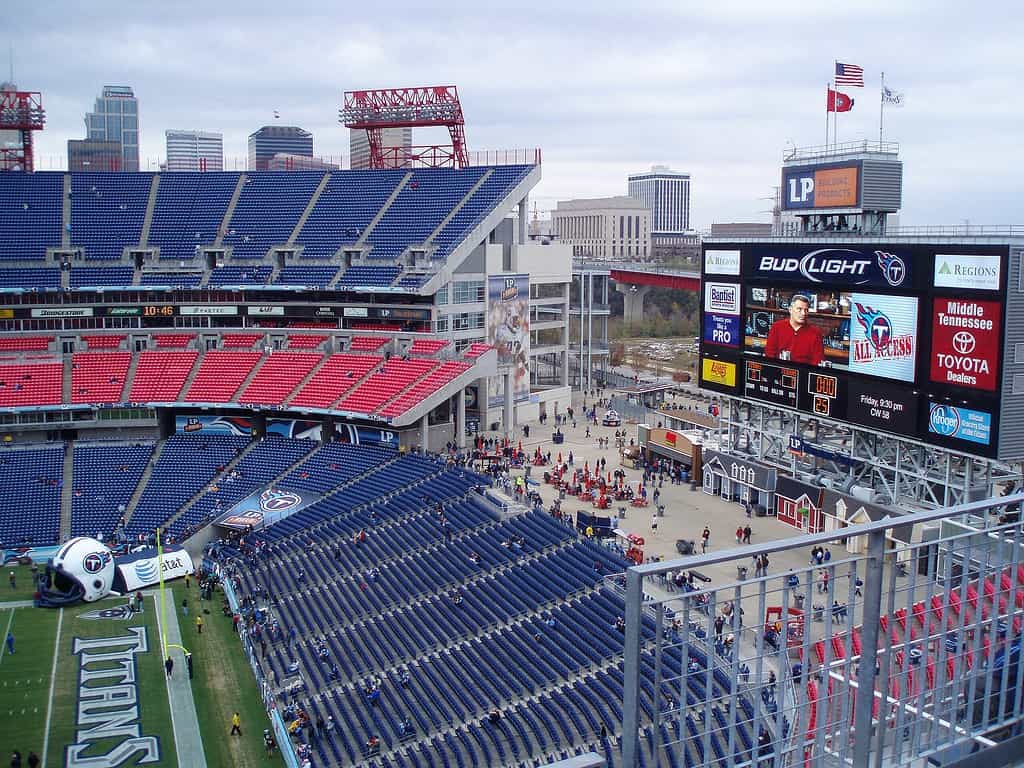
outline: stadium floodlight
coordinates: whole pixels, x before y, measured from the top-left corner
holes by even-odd
[[[405,167],[416,164],[432,167],[467,167],[468,161],[464,130],[464,119],[456,85],[345,91],[343,108],[339,112],[339,121],[351,129],[366,131],[370,153],[370,168],[382,168]],[[452,145],[435,145],[406,148],[383,148],[382,132],[384,128],[435,127],[448,127]]]
[[[44,129],[45,116],[40,92],[27,92],[7,90],[6,87],[0,90],[0,131],[18,131],[20,135],[20,146],[12,147],[0,147],[0,171],[16,170],[30,172],[34,170],[33,144],[32,132]]]

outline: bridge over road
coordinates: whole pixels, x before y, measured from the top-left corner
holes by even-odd
[[[660,264],[644,262],[576,261],[573,266],[575,270],[596,269],[607,269],[615,283],[615,289],[624,295],[624,320],[628,323],[638,322],[642,320],[644,298],[654,287],[669,288],[678,290],[699,292],[701,283],[700,271],[668,267]]]

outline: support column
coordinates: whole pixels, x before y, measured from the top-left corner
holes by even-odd
[[[644,297],[651,291],[651,286],[646,286],[621,283],[616,283],[616,290],[624,295],[624,320],[629,327],[633,324],[642,322],[643,316],[643,305]]]
[[[528,196],[522,199],[518,205],[518,244],[525,244],[528,240]]]
[[[429,425],[428,414],[424,414],[421,420],[420,426],[421,430],[421,448],[424,452],[428,450]]]
[[[566,350],[559,354],[562,358],[561,371],[561,386],[569,386],[570,351]]]
[[[510,439],[513,437],[512,431],[514,426],[513,386],[511,373],[507,373],[503,375],[504,389],[503,428],[505,436]]]
[[[456,442],[459,449],[465,449],[467,445],[466,410],[466,398],[465,387],[461,387],[456,397],[457,398],[456,423],[457,433]]]

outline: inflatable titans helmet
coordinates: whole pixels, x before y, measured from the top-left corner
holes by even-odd
[[[96,539],[85,537],[76,537],[65,543],[47,566],[45,580],[40,589],[41,602],[45,605],[68,605],[83,600],[91,602],[101,599],[111,592],[116,570],[114,559],[107,547]]]

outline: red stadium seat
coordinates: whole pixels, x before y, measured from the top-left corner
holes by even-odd
[[[292,398],[289,405],[297,407],[328,408],[361,381],[368,372],[375,369],[384,359],[376,356],[362,355],[336,354],[329,357],[310,379]]]
[[[93,403],[110,403],[121,402],[127,374],[133,356],[128,352],[82,352],[72,354],[72,403],[78,404]]]
[[[177,351],[166,351],[156,350],[140,352],[128,399],[132,402],[138,403],[149,402],[175,402],[180,400],[181,390],[194,365],[199,353],[193,350]]]
[[[190,402],[230,402],[238,389],[261,358],[261,353],[253,351],[235,351],[213,350],[206,353],[200,362],[200,367],[184,399]]]
[[[283,351],[278,351],[270,354],[265,360],[250,383],[238,397],[239,403],[248,404],[281,405],[299,384],[323,359],[323,354]]]

